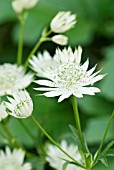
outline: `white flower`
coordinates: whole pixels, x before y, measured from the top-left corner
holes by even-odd
[[[18,13],[22,13],[24,9],[25,10],[32,8],[37,4],[39,0],[15,0],[12,2],[12,6],[15,12]]]
[[[10,148],[8,147],[6,147],[5,153],[2,149],[0,152],[0,169],[3,170],[31,170],[32,168],[31,169],[31,165],[32,164],[28,163],[23,164],[25,153],[22,149],[15,149],[11,152]]]
[[[9,101],[10,102],[5,102],[6,106],[6,107],[8,110],[8,114],[17,118],[25,118],[29,117],[32,113],[33,109],[33,103],[31,97],[30,97],[28,92],[24,90],[25,91],[16,91],[12,93],[13,98],[11,97],[7,97]]]
[[[57,170],[62,170],[63,164],[66,162],[63,159],[67,160],[72,162],[72,160],[62,152],[55,146],[51,144],[50,144],[46,147],[48,147],[47,150],[47,155],[46,160],[49,162],[50,166]],[[84,162],[78,150],[78,147],[73,144],[68,145],[66,141],[63,140],[62,142],[61,140],[60,147],[65,151],[76,160],[81,164],[84,165]],[[85,169],[76,166],[72,164],[69,164],[66,169],[67,170],[83,170]]]
[[[96,93],[100,92],[100,89],[95,87],[89,87],[89,85],[91,85],[100,80],[105,76],[103,75],[98,75],[99,71],[95,73],[93,73],[96,67],[96,65],[92,68],[90,70],[86,70],[88,69],[89,62],[88,58],[87,60],[82,66],[80,63],[81,59],[81,55],[82,51],[81,47],[78,47],[78,49],[75,49],[74,54],[71,48],[69,46],[68,51],[65,47],[62,52],[59,48],[56,52],[56,60],[58,56],[58,60],[60,64],[61,63],[55,70],[47,70],[47,73],[45,70],[45,78],[49,79],[47,80],[40,80],[36,81],[37,84],[42,85],[45,87],[37,88],[36,89],[36,90],[43,91],[48,91],[42,94],[45,96],[50,97],[60,96],[58,102],[60,102],[66,98],[67,98],[72,95],[73,95],[79,98],[83,97],[83,94],[93,95]]]
[[[8,115],[6,111],[5,102],[4,101],[0,103],[0,122],[3,118],[4,120]]]
[[[33,79],[33,75],[29,73],[25,75],[25,74],[24,70],[22,66],[18,67],[16,66],[18,65],[10,64],[2,64],[4,65],[0,65],[0,96],[2,96],[6,94],[11,94],[11,91],[18,89],[23,89],[27,87],[32,81]]]
[[[53,42],[54,42],[60,45],[66,45],[68,42],[68,37],[63,35],[59,35],[61,34],[57,35],[56,35],[51,38]]]
[[[56,16],[55,16],[51,22],[50,26],[52,31],[56,33],[61,33],[65,32],[73,27],[74,27],[74,26],[76,22],[76,15],[75,14],[71,14],[71,12],[69,11],[61,11],[59,12],[58,12]]]
[[[40,53],[38,53],[38,57],[34,56],[32,58],[29,62],[30,63],[30,67],[36,72],[38,76],[43,77],[45,77],[45,71],[49,70],[47,69],[51,69],[51,70],[56,68],[56,66],[57,68],[59,64],[57,60],[56,61],[56,56],[52,58],[48,52],[46,50],[45,52],[44,50],[43,55]]]

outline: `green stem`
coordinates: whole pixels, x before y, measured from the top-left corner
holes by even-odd
[[[0,134],[9,144],[10,142],[8,138],[5,134],[0,131]]]
[[[74,162],[80,166],[80,167],[85,168],[84,166],[80,164],[72,157],[59,146],[56,142],[56,141],[53,140],[53,139],[44,129],[35,118],[31,115],[31,117],[32,119],[39,128],[46,136],[51,142],[55,145],[66,155]]]
[[[102,139],[99,147],[98,150],[96,157],[94,161],[93,166],[95,165],[98,159],[102,149],[104,143],[109,129],[110,125],[114,115],[114,111],[113,111],[109,119],[105,132]]]
[[[42,38],[41,38],[34,47],[30,53],[25,63],[24,68],[26,72],[29,62],[29,61],[33,55],[37,50],[43,41]]]
[[[28,57],[25,63],[24,68],[26,72],[29,62],[29,61],[33,55],[37,50],[42,43],[46,41],[50,41],[51,39],[47,37],[53,32],[51,30],[44,35],[41,36],[43,37],[41,37],[33,48]]]
[[[76,98],[75,96],[72,96],[72,103],[74,112],[75,120],[78,132],[80,140],[82,147],[83,151],[86,153],[86,149],[84,144],[84,140],[81,128],[80,120],[79,116],[77,103]]]
[[[17,64],[19,67],[22,63],[23,47],[23,42],[24,28],[24,18],[22,17],[19,19],[20,23],[20,33],[19,37],[18,48],[17,60]]]

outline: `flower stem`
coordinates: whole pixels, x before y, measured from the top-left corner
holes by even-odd
[[[18,48],[17,60],[17,64],[19,67],[22,63],[23,47],[23,42],[24,28],[24,18],[22,17],[19,18],[20,24],[20,33],[19,37]]]
[[[31,117],[32,119],[39,128],[46,136],[51,142],[55,145],[66,155],[74,162],[78,165],[83,168],[86,168],[84,166],[80,164],[72,157],[59,146],[56,142],[44,129],[35,118],[31,115]]]
[[[76,98],[75,96],[72,96],[72,103],[74,112],[75,120],[78,132],[80,140],[82,147],[83,151],[86,153],[86,149],[84,144],[84,140],[81,128],[80,120],[79,116],[77,103]]]
[[[105,131],[102,139],[99,147],[98,150],[96,157],[94,161],[93,166],[96,164],[102,149],[104,143],[109,129],[110,125],[114,115],[114,111],[113,111],[110,117]]]
[[[47,37],[52,33],[51,29],[50,31],[41,36],[41,37],[37,42],[35,46],[34,46],[27,59],[24,66],[25,71],[26,71],[29,63],[29,61],[33,55],[37,50],[42,43],[46,41],[50,41],[51,39]]]

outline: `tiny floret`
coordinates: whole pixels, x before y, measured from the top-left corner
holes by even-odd
[[[9,147],[6,147],[5,152],[2,150],[0,150],[0,169],[3,170],[31,170],[32,168],[30,163],[27,163],[29,162],[23,164],[24,160],[25,152],[21,149],[13,149],[12,153]]]
[[[11,94],[11,91],[19,89],[25,89],[33,80],[33,74],[29,73],[25,74],[24,68],[22,66],[18,67],[14,64],[8,64],[10,63],[6,64],[0,65],[0,96],[6,95],[7,94]]]
[[[5,101],[4,103],[4,101],[0,103],[0,122],[3,118],[4,120],[8,115],[6,111]]]
[[[63,164],[66,162],[63,160],[67,160],[72,162],[72,159],[71,161],[69,157],[68,157],[55,146],[51,144],[48,144],[47,147],[47,155],[46,159],[48,163],[49,161],[49,165],[53,168],[57,170],[62,170]],[[61,141],[60,146],[64,151],[65,151],[77,161],[81,164],[84,165],[84,162],[81,155],[80,154],[78,150],[78,146],[76,146],[73,144],[68,145],[66,141],[65,140]],[[67,170],[84,170],[84,169],[72,164],[69,164],[66,169]]]
[[[61,34],[57,35],[56,35],[51,38],[53,42],[55,42],[57,44],[62,45],[66,45],[68,42],[68,37],[63,35],[59,35]]]
[[[71,14],[71,12],[69,11],[61,11],[59,12],[58,12],[56,16],[55,16],[51,22],[50,26],[52,31],[56,33],[61,33],[65,32],[74,27],[74,26],[76,22],[76,14]]]
[[[18,91],[12,92],[12,96],[14,97],[7,97],[9,101],[10,102],[5,102],[7,111],[9,115],[10,115],[17,118],[25,118],[29,117],[32,113],[33,109],[33,103],[31,97],[30,97],[28,92],[25,90],[23,91]]]
[[[70,46],[67,50],[65,47],[62,51],[59,49],[56,50],[56,52],[55,57],[59,64],[59,66],[54,69],[51,70],[51,68],[46,71],[45,78],[49,79],[47,80],[37,80],[36,83],[43,86],[43,87],[36,88],[36,90],[41,91],[48,91],[42,94],[45,96],[50,97],[60,96],[58,102],[60,102],[65,99],[73,95],[79,98],[83,97],[83,94],[94,95],[99,92],[100,92],[100,89],[96,87],[91,87],[94,83],[102,79],[105,75],[98,75],[98,73],[102,70],[95,72],[97,73],[93,73],[96,67],[96,65],[92,68],[89,70],[88,71],[89,62],[88,58],[84,64],[79,63],[81,62],[81,57],[82,49],[79,45],[78,49],[75,49],[74,54]]]
[[[12,2],[12,6],[15,12],[17,13],[21,13],[25,10],[32,8],[37,4],[39,0],[15,0]]]

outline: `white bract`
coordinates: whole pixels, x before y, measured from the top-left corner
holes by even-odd
[[[66,45],[68,42],[68,37],[63,35],[59,35],[61,34],[57,35],[56,35],[51,38],[53,42],[54,42],[60,45]]]
[[[47,72],[48,68],[50,71],[50,69],[52,70],[56,68],[56,66],[57,68],[59,64],[57,58],[56,60],[56,56],[52,58],[49,53],[50,52],[44,51],[42,56],[41,52],[40,54],[39,52],[37,57],[35,56],[34,55],[30,61],[29,60],[30,66],[37,74],[37,76],[44,77],[45,77],[45,72]]]
[[[32,82],[33,78],[33,74],[29,73],[27,74],[26,75],[22,66],[18,67],[16,66],[18,65],[12,64],[2,64],[4,65],[0,65],[0,96],[2,96],[6,94],[11,94],[11,91],[19,89],[23,89],[25,88]]]
[[[66,98],[70,97],[72,95],[77,96],[75,97],[79,98],[83,97],[83,94],[93,95],[96,93],[100,92],[100,89],[96,87],[88,87],[91,85],[100,80],[105,76],[103,75],[98,75],[99,71],[95,73],[93,73],[96,67],[96,65],[92,68],[89,71],[88,68],[89,62],[88,58],[87,60],[84,64],[80,64],[81,59],[81,55],[82,51],[81,47],[78,47],[78,49],[75,49],[74,54],[71,48],[69,46],[68,51],[65,47],[62,52],[60,49],[57,49],[56,52],[55,57],[56,55],[56,61],[58,57],[58,60],[59,66],[52,70],[51,69],[49,70],[48,68],[47,73],[45,70],[45,78],[49,79],[47,80],[37,80],[36,83],[45,87],[37,88],[36,89],[36,90],[43,91],[48,91],[42,94],[45,96],[50,97],[60,96],[58,102],[60,102]]]
[[[4,101],[0,103],[0,122],[3,118],[4,120],[8,115],[6,111],[5,101],[4,103]]]
[[[75,14],[71,14],[71,12],[69,11],[62,11],[58,12],[56,16],[55,16],[51,22],[50,26],[52,31],[56,33],[61,33],[65,32],[70,29],[73,28],[76,22],[76,15]]]
[[[25,163],[23,164],[25,153],[22,149],[15,149],[11,152],[10,148],[8,147],[6,147],[5,153],[2,149],[0,152],[0,169],[3,170],[31,170],[32,168],[30,163]]]
[[[15,0],[12,2],[12,6],[15,12],[18,13],[22,13],[24,9],[25,10],[32,8],[37,4],[39,0]]]
[[[62,152],[55,146],[51,144],[48,144],[47,149],[47,155],[46,159],[49,163],[50,166],[57,170],[62,170],[63,164],[66,162],[63,159],[67,160],[72,162],[72,160]],[[76,160],[81,164],[84,165],[84,162],[78,150],[78,147],[76,145],[72,144],[68,145],[66,141],[63,140],[60,144],[60,147],[65,151]],[[85,169],[76,166],[72,164],[69,164],[66,169],[67,170],[83,170]]]
[[[12,93],[13,98],[11,97],[7,97],[9,101],[10,102],[5,102],[8,114],[14,117],[19,118],[25,118],[29,117],[32,113],[33,109],[33,103],[31,97],[30,97],[28,92],[24,90],[25,91],[17,91]]]

